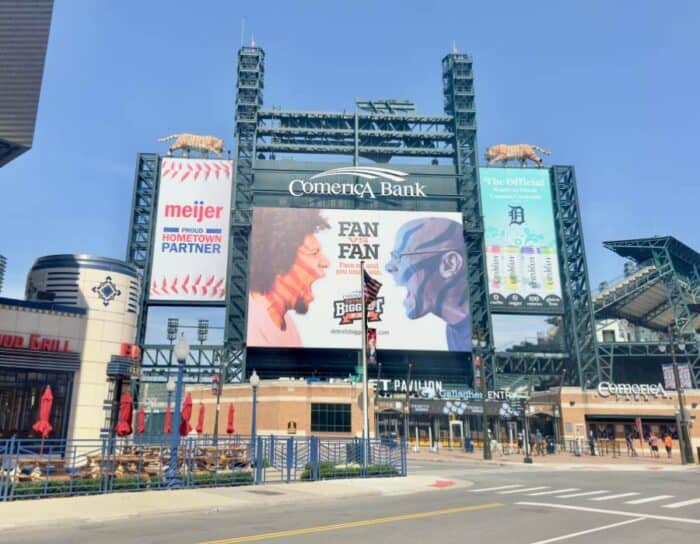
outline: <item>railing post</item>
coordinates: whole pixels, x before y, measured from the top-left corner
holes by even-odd
[[[294,461],[294,438],[292,437],[287,438],[286,455],[286,459],[287,475],[286,480],[288,484],[291,480],[291,473],[292,465]]]
[[[269,462],[271,466],[274,466],[275,462],[274,456],[275,454],[275,436],[271,434],[270,437],[270,441]]]
[[[309,438],[310,458],[311,469],[310,474],[310,479],[314,481],[319,479],[320,466],[319,468],[319,439],[313,436]]]
[[[407,476],[407,443],[404,439],[401,443],[401,455],[400,453],[401,461],[401,476]]]
[[[258,453],[263,451],[263,437],[256,437],[255,452],[254,457],[255,467],[255,471],[254,484],[257,485],[263,482],[263,475],[262,464],[260,457]]]

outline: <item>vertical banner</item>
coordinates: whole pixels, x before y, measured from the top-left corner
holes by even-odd
[[[370,365],[377,364],[376,344],[377,340],[377,330],[374,328],[367,328],[367,363]]]
[[[473,357],[473,386],[475,390],[480,391],[481,389],[481,358],[478,356]]]
[[[150,301],[221,302],[225,299],[228,250],[233,162],[228,160],[175,158],[162,158],[159,188],[149,296]]]
[[[677,364],[681,389],[692,389],[692,382],[689,364]],[[674,374],[673,365],[671,364],[663,364],[662,366],[665,388],[667,389],[676,390],[676,382]]]
[[[489,168],[480,168],[481,197],[484,221],[489,300],[491,311],[507,313],[563,313],[561,284],[549,169]]]

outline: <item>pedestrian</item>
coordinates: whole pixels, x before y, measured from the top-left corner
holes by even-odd
[[[596,443],[595,445],[596,441],[595,431],[591,428],[589,432],[589,439],[590,455],[595,457],[596,453],[595,449]]]
[[[537,456],[543,456],[544,454],[543,443],[543,436],[540,429],[537,429],[535,436],[536,452]]]
[[[651,456],[654,457],[658,458],[659,457],[658,450],[658,439],[653,431],[650,435],[649,442],[651,452]]]
[[[667,433],[664,438],[664,443],[667,454],[667,457],[670,459],[672,455],[672,439],[669,433]]]
[[[628,456],[636,457],[637,453],[634,447],[633,440],[633,436],[631,432],[626,433],[625,441],[626,439],[627,452]]]
[[[524,436],[522,430],[519,430],[517,436],[517,442],[518,454],[522,454],[523,447],[524,441]]]

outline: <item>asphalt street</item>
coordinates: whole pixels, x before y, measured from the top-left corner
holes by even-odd
[[[147,543],[203,543],[274,542],[284,544],[332,542],[336,544],[430,542],[453,543],[477,540],[498,544],[547,544],[551,542],[570,542],[574,544],[613,542],[695,544],[700,537],[700,472],[610,471],[559,470],[536,467],[487,467],[446,462],[442,463],[414,462],[411,471],[437,475],[446,487],[437,491],[390,497],[369,497],[278,506],[273,509],[218,512],[214,511],[173,516],[143,517],[101,524],[85,524],[26,531],[7,531],[0,535],[0,542],[21,544],[98,542],[102,544]],[[450,489],[450,478],[471,480],[475,484],[468,488]],[[163,492],[163,500],[168,500],[168,492]]]

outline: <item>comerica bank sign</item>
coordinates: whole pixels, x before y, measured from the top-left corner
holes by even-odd
[[[364,166],[354,166],[333,169],[318,173],[306,180],[300,179],[294,179],[290,181],[288,188],[291,195],[297,197],[309,195],[346,196],[351,196],[374,199],[378,196],[393,197],[426,198],[425,185],[416,182],[412,183],[406,183],[407,173],[393,169]],[[361,183],[336,180],[347,176],[352,176],[362,179]],[[380,180],[373,185],[369,182],[374,180]]]

